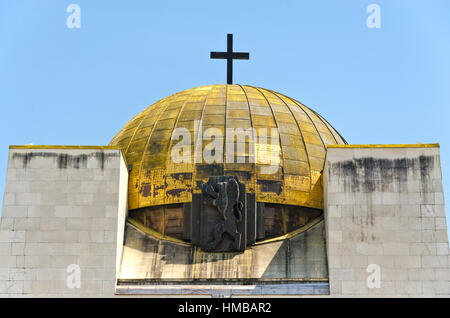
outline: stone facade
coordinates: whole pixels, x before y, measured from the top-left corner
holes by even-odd
[[[13,147],[9,154],[6,185],[0,227],[0,296],[30,296],[34,297],[53,296],[114,296],[116,276],[123,244],[123,235],[126,210],[126,198],[128,182],[128,172],[120,150],[109,147]],[[73,283],[79,269],[80,287]]]
[[[445,214],[439,151],[439,147],[363,147],[347,146],[328,149],[324,171],[325,216],[327,231],[327,246],[330,282],[330,292],[332,296],[441,296],[448,297],[450,293],[449,249]],[[374,285],[374,279],[380,273],[380,286]]]
[[[264,279],[288,279],[299,273],[299,277],[309,273],[311,281],[277,284],[274,280],[269,284],[254,285],[230,284],[221,275],[222,284],[171,286],[167,284],[140,286],[131,283],[133,279],[174,278],[179,280],[190,278],[189,271],[202,277],[205,273],[197,267],[203,262],[191,263],[182,258],[190,253],[167,254],[168,243],[146,238],[154,250],[143,249],[140,242],[145,235],[128,226],[129,237],[124,233],[127,207],[128,171],[120,150],[112,147],[53,147],[23,146],[10,149],[2,214],[0,221],[0,297],[66,297],[81,296],[110,297],[116,295],[166,296],[195,295],[205,296],[318,295],[329,294],[333,297],[366,296],[429,296],[448,297],[450,293],[450,261],[439,154],[439,148],[427,146],[363,147],[352,146],[332,147],[328,148],[323,177],[325,208],[325,220],[292,239],[288,247],[286,241],[257,247],[246,254],[275,247],[276,251],[273,255],[248,257],[250,266],[255,265],[253,273]],[[157,271],[147,266],[150,259],[159,260],[163,268],[169,259],[171,266]],[[73,284],[79,267],[80,287]],[[291,253],[292,265],[285,252]],[[233,270],[229,259],[226,265]],[[124,282],[117,285],[117,278]],[[262,262],[253,262],[260,257]]]

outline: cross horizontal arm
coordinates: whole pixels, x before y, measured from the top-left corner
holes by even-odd
[[[236,59],[244,59],[248,60],[249,58],[249,53],[239,52],[234,52],[230,53],[226,52],[211,52],[210,57],[212,59],[229,59],[227,58]]]
[[[232,84],[233,74],[233,60],[237,59],[238,60],[249,60],[249,53],[247,52],[233,52],[233,35],[231,34],[227,34],[227,51],[225,52],[214,52],[214,51],[210,53],[210,58],[213,59],[226,59],[227,61],[227,84]]]
[[[226,52],[210,52],[210,58],[213,59],[227,59],[228,57],[228,53]]]
[[[231,58],[234,59],[247,59],[248,61],[249,57],[249,53],[239,52],[234,52],[232,53],[231,54]]]

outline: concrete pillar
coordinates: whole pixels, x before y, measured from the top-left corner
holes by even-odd
[[[450,289],[449,251],[439,151],[439,145],[420,145],[369,146],[340,146],[328,148],[324,170],[324,191],[330,290],[331,296],[441,296],[448,297]],[[379,270],[380,285],[376,284]]]
[[[94,296],[98,297],[114,295],[116,280],[123,244],[123,235],[127,206],[128,171],[120,150],[112,147],[30,146],[10,147],[7,175],[0,228],[0,296],[28,296],[32,297],[51,296]],[[80,284],[78,289],[76,280],[79,269]]]

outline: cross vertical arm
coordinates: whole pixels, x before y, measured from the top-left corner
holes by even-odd
[[[248,60],[249,58],[249,53],[247,52],[233,52],[233,34],[227,34],[227,51],[225,52],[211,52],[210,54],[210,58],[213,59],[226,59],[227,61],[227,84],[232,84],[233,74],[233,60],[236,59],[244,59]]]
[[[232,56],[233,48],[233,34],[227,34],[227,52],[228,56],[227,61],[227,84],[232,84],[233,74],[233,60],[231,54]]]

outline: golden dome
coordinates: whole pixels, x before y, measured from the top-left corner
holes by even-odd
[[[282,94],[266,89],[242,85],[208,85],[182,91],[156,102],[137,115],[123,127],[110,143],[123,149],[128,165],[132,167],[129,177],[129,210],[165,204],[192,202],[192,193],[201,193],[201,182],[207,182],[210,175],[231,175],[238,176],[240,181],[245,183],[249,193],[256,193],[256,202],[263,202],[294,205],[323,209],[323,193],[321,175],[325,159],[326,145],[346,143],[337,131],[321,116],[299,102]],[[172,138],[172,133],[177,128],[185,128],[194,136],[194,132],[200,130],[204,132],[211,128],[216,128],[227,138],[226,131],[233,128],[254,128],[256,132],[262,129],[278,128],[278,133],[276,146],[266,144],[255,138],[254,151],[249,150],[249,143],[247,138],[245,152],[236,147],[234,154],[238,157],[245,159],[245,163],[222,161],[218,163],[207,163],[202,159],[198,161],[194,160],[195,151],[203,153],[209,142],[204,140],[199,149],[195,150],[193,140],[201,134],[191,139],[191,162],[177,163],[171,159],[172,150],[180,140]],[[265,156],[277,155],[279,162],[279,169],[274,173],[263,173],[260,168],[268,164],[260,154],[268,150],[269,154]]]

